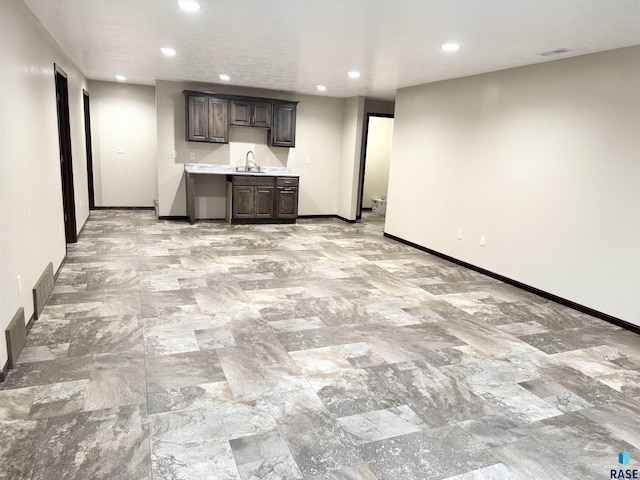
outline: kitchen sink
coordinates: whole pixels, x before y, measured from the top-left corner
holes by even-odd
[[[235,170],[238,172],[257,173],[263,172],[262,171],[262,167],[260,166],[236,166]]]

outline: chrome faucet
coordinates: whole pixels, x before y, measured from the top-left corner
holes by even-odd
[[[246,171],[249,171],[250,165],[249,155],[251,155],[251,164],[252,162],[254,166],[257,166],[256,162],[255,164],[255,159],[253,151],[248,151],[246,155],[245,168]]]

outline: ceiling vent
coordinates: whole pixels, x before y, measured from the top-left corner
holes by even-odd
[[[546,57],[549,56],[557,55],[569,52],[572,50],[570,49],[565,48],[561,48],[559,49],[542,52],[535,54],[537,55]]]

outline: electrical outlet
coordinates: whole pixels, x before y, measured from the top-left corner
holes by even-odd
[[[17,278],[17,284],[18,294],[21,294],[22,292],[22,282],[21,275],[18,275]]]
[[[462,240],[463,236],[463,231],[462,229],[458,229],[457,234],[457,238],[458,240]]]
[[[192,152],[190,154],[190,160],[195,160],[195,154],[196,153]]]
[[[119,154],[124,154],[124,147],[122,146],[118,146],[116,150],[116,153]]]
[[[484,235],[480,235],[480,246],[482,246],[484,247],[486,243],[486,236]]]

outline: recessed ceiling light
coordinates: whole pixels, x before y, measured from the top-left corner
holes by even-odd
[[[443,51],[450,52],[454,52],[459,50],[460,46],[459,44],[455,43],[446,43],[441,45],[441,47]]]
[[[181,9],[188,12],[196,12],[200,10],[201,8],[200,4],[197,1],[193,0],[180,0],[177,2]]]
[[[224,74],[220,74],[219,76],[220,80],[227,81],[228,81],[232,78],[228,75]]]
[[[360,73],[356,71],[349,71],[348,74],[349,77],[353,79],[356,79],[360,77]]]
[[[326,86],[322,85],[317,85],[316,88],[318,91],[322,91],[322,92],[327,90]]]
[[[115,74],[115,78],[119,81],[125,81],[126,79],[126,77],[122,75],[117,74],[116,76]]]
[[[166,56],[174,56],[176,55],[176,51],[174,49],[170,48],[160,48],[161,52]]]

